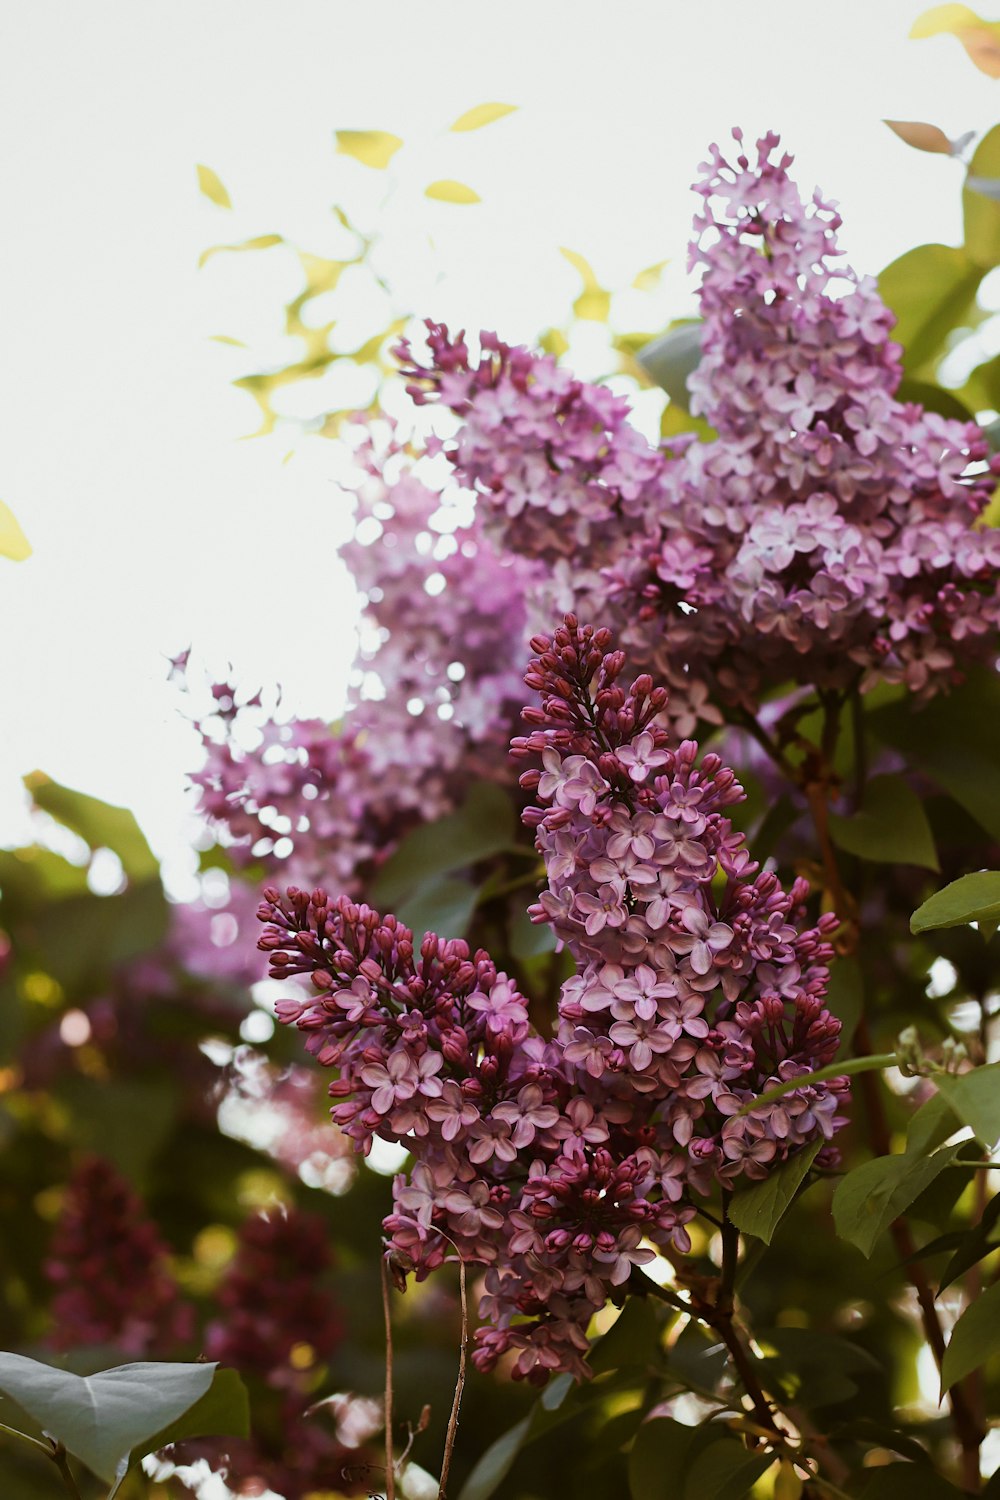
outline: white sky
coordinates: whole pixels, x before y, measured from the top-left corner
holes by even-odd
[[[218,257],[199,273],[196,258],[207,245],[276,230],[319,252],[333,245],[329,205],[338,200],[363,216],[379,203],[387,179],[333,153],[335,127],[390,129],[408,142],[396,160],[402,185],[388,207],[385,258],[402,301],[425,313],[523,338],[564,317],[578,283],[555,247],[581,250],[611,288],[662,257],[672,257],[660,300],[626,307],[637,324],[647,306],[665,319],[685,311],[684,253],[694,201],[686,190],[709,142],[741,123],[749,136],[773,125],[796,155],[799,179],[841,200],[850,262],[870,272],[919,241],[959,239],[959,168],[907,149],[880,124],[881,117],[929,119],[954,136],[1000,119],[1000,93],[950,38],[908,42],[921,0],[757,0],[636,0],[608,3],[303,0],[36,0],[6,7],[0,51],[0,392],[7,436],[0,447],[0,496],[14,509],[36,550],[27,564],[0,563],[4,717],[0,745],[0,843],[26,836],[19,776],[32,768],[134,809],[160,853],[180,847],[184,773],[196,751],[164,680],[164,657],[191,641],[213,662],[234,661],[246,682],[282,681],[296,711],[335,714],[350,652],[349,595],[331,556],[344,522],[329,443],[289,436],[246,443],[257,410],[229,381],[251,365],[209,335],[241,335],[259,354],[281,360],[280,303],[297,289],[285,252]],[[489,99],[520,105],[519,113],[480,132],[448,136],[443,129],[466,108]],[[471,182],[485,201],[463,208],[425,202],[422,185],[445,176]],[[232,214],[216,208],[196,192],[195,163],[216,169],[235,200]]]

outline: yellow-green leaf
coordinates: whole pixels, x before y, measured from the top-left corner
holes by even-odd
[[[573,310],[580,320],[606,321],[610,312],[610,293],[601,286],[592,267],[585,257],[578,253],[565,247],[560,247],[560,252],[580,275],[583,282],[583,291],[573,304]]]
[[[0,501],[0,555],[16,561],[22,561],[31,555],[32,548],[12,511],[4,502]]]
[[[1000,23],[985,21],[967,6],[960,4],[945,4],[933,8],[919,17],[910,32],[910,37],[918,39],[941,34],[953,34],[964,48],[973,64],[981,71],[994,78],[1000,77]]]
[[[228,192],[218,176],[212,169],[202,164],[197,164],[197,170],[198,184],[201,192],[219,207],[229,209],[233,206]]]
[[[337,152],[349,156],[370,168],[382,170],[386,168],[394,155],[404,143],[401,138],[388,132],[373,130],[336,130]]]
[[[907,144],[921,151],[951,155],[952,151],[951,141],[940,128],[925,122],[913,121],[903,121],[886,119],[882,121],[901,139]]]
[[[449,127],[452,132],[465,132],[481,128],[516,111],[519,106],[502,103],[493,102],[477,105],[464,113]]]
[[[434,181],[425,188],[425,196],[435,200],[457,204],[474,204],[481,201],[480,197],[472,188],[458,181],[446,179]]]
[[[665,259],[642,270],[636,275],[632,283],[633,288],[643,291],[649,291],[654,290],[660,281],[663,271],[669,263],[669,259]]]
[[[944,33],[953,33],[960,29],[982,25],[980,18],[966,5],[953,3],[936,6],[921,14],[914,23],[909,34],[911,39],[921,39]]]
[[[224,252],[230,253],[259,250],[272,247],[283,243],[283,236],[276,234],[264,234],[239,243],[212,246],[205,250],[199,258],[198,265],[202,267],[216,254]]]

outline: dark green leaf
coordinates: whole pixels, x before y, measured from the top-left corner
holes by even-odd
[[[865,789],[863,807],[850,818],[832,814],[828,818],[833,843],[846,852],[867,860],[895,864],[907,864],[937,870],[939,866],[933,837],[922,802],[904,779],[896,774],[873,777]]]
[[[132,812],[124,808],[105,803],[87,794],[64,787],[39,770],[25,776],[24,781],[35,805],[80,836],[92,849],[108,848],[118,856],[129,879],[138,882],[157,879],[159,874],[158,864]]]
[[[481,782],[473,788],[463,806],[454,813],[416,829],[404,838],[394,853],[381,869],[373,885],[371,902],[384,910],[394,909],[397,903],[420,891],[430,878],[464,868],[508,848],[514,843],[516,828],[514,810],[509,798],[498,786]]]
[[[865,1256],[870,1256],[880,1235],[949,1164],[959,1149],[957,1145],[942,1147],[931,1156],[904,1154],[873,1159],[856,1168],[839,1182],[833,1198],[833,1212],[838,1235],[859,1248]]]
[[[971,1127],[978,1139],[988,1148],[992,1148],[1000,1139],[1000,1062],[975,1068],[963,1074],[936,1074],[934,1080],[937,1088],[963,1123]]]
[[[942,1368],[942,1395],[956,1383],[981,1366],[1000,1348],[1000,1283],[996,1283],[983,1291],[964,1311],[955,1326],[945,1352]]]
[[[861,1500],[961,1500],[963,1493],[936,1472],[921,1464],[907,1463],[896,1463],[864,1471],[866,1477],[864,1485],[860,1492]]]
[[[921,1105],[911,1118],[907,1127],[906,1153],[910,1156],[929,1154],[946,1141],[959,1127],[959,1121],[952,1107],[942,1095],[936,1094]]]
[[[42,1428],[109,1485],[119,1479],[135,1450],[150,1451],[142,1446],[147,1440],[166,1430],[206,1395],[217,1367],[210,1363],[196,1364],[134,1363],[82,1377],[16,1354],[0,1352],[0,1389],[18,1403]]]
[[[929,930],[966,925],[973,921],[994,921],[1000,918],[1000,872],[982,871],[960,877],[929,898],[913,913],[910,923],[911,930],[914,934]]]
[[[769,1243],[780,1220],[798,1193],[816,1156],[825,1142],[817,1140],[794,1155],[766,1179],[736,1193],[729,1206],[729,1218],[742,1232],[751,1234]]]
[[[627,1302],[615,1323],[594,1345],[588,1361],[596,1374],[625,1367],[648,1367],[659,1352],[663,1310],[648,1298],[632,1297]]]
[[[917,403],[924,409],[958,421],[967,422],[973,420],[974,414],[955,393],[927,382],[912,380],[903,380],[897,391],[897,399],[902,403]],[[962,393],[968,398],[971,382]],[[978,405],[992,405],[993,403],[982,402]],[[974,370],[973,377],[978,373]]]
[[[475,1465],[460,1493],[459,1500],[489,1500],[510,1470],[528,1435],[532,1423],[533,1411],[491,1444]]]
[[[518,911],[509,923],[509,943],[511,956],[521,961],[526,961],[555,951],[556,937],[553,928],[547,923],[533,923],[524,911]]]
[[[629,1456],[628,1471],[631,1500],[667,1500],[668,1495],[675,1494],[685,1467],[695,1429],[668,1418],[657,1417],[643,1424],[640,1428]]]
[[[217,1435],[248,1437],[250,1430],[249,1394],[236,1370],[216,1368],[212,1384],[202,1397],[178,1418],[142,1442],[133,1451],[130,1469],[149,1453],[155,1453],[168,1446],[194,1437]],[[107,1500],[113,1500],[114,1490]]]
[[[468,882],[457,878],[446,876],[430,880],[398,906],[397,914],[413,931],[418,943],[424,932],[433,932],[444,938],[464,937],[477,903],[478,895],[476,888]]]
[[[758,1329],[757,1340],[764,1350],[770,1378],[779,1382],[790,1400],[810,1408],[840,1403],[853,1397],[857,1391],[857,1376],[883,1373],[881,1366],[868,1351],[842,1338],[813,1329],[791,1328]]]
[[[687,383],[688,376],[697,368],[701,358],[701,320],[691,320],[674,324],[668,332],[639,351],[637,357],[639,363],[653,381],[665,390],[674,404],[687,411],[690,403],[690,395]]]
[[[685,1476],[684,1500],[742,1500],[756,1481],[774,1462],[774,1454],[770,1452],[753,1454],[736,1441],[724,1439],[711,1443],[691,1464]],[[661,1488],[661,1494],[668,1493]]]
[[[963,1235],[957,1249],[943,1272],[939,1290],[939,1294],[992,1250],[998,1247],[991,1242],[991,1234],[1000,1216],[1000,1194],[988,1201],[978,1224],[970,1231]]]
[[[840,1020],[842,1026],[838,1054],[842,1056],[850,1054],[853,1037],[863,1011],[864,995],[862,972],[857,959],[848,956],[838,957],[831,967],[827,990],[826,1003],[832,1014]]]

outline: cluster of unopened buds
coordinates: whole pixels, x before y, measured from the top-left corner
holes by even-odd
[[[842,1122],[847,1080],[809,1081],[836,1053],[840,1025],[823,1004],[834,915],[804,928],[805,882],[784,890],[774,875],[760,872],[725,812],[744,795],[733,773],[690,741],[675,742],[663,727],[667,696],[643,673],[626,689],[619,682],[626,662],[608,635],[568,616],[552,637],[537,637],[526,680],[542,701],[524,710],[528,734],[513,743],[515,757],[541,761],[520,779],[537,802],[525,812],[548,876],[532,919],[551,924],[576,961],[577,973],[562,986],[556,1035],[546,1039],[529,1024],[527,1001],[484,952],[428,933],[421,942],[394,917],[322,891],[268,889],[259,914],[274,977],[309,976],[310,994],[278,1003],[280,1019],[298,1025],[318,1063],[335,1069],[333,1118],[364,1152],[376,1137],[407,1145],[415,1164],[397,1179],[385,1229],[396,1260],[422,1276],[453,1255],[486,1268],[474,1359],[484,1369],[514,1349],[514,1374],[540,1383],[558,1368],[583,1376],[590,1318],[658,1253],[683,1254],[691,1247],[687,1226],[709,1193],[764,1178],[804,1145],[828,1142]],[[792,1078],[802,1083],[776,1101],[754,1102]]]

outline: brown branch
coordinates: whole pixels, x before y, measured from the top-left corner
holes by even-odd
[[[385,1253],[380,1256],[381,1281],[386,1343],[385,1395],[384,1402],[386,1469],[386,1500],[395,1500],[395,1469],[393,1447],[393,1356],[389,1276]]]
[[[459,1269],[461,1312],[461,1335],[458,1376],[447,1429],[438,1494],[438,1500],[445,1500],[446,1489],[457,1432],[459,1413],[466,1377],[468,1329],[467,1280],[464,1260],[459,1255]]]

